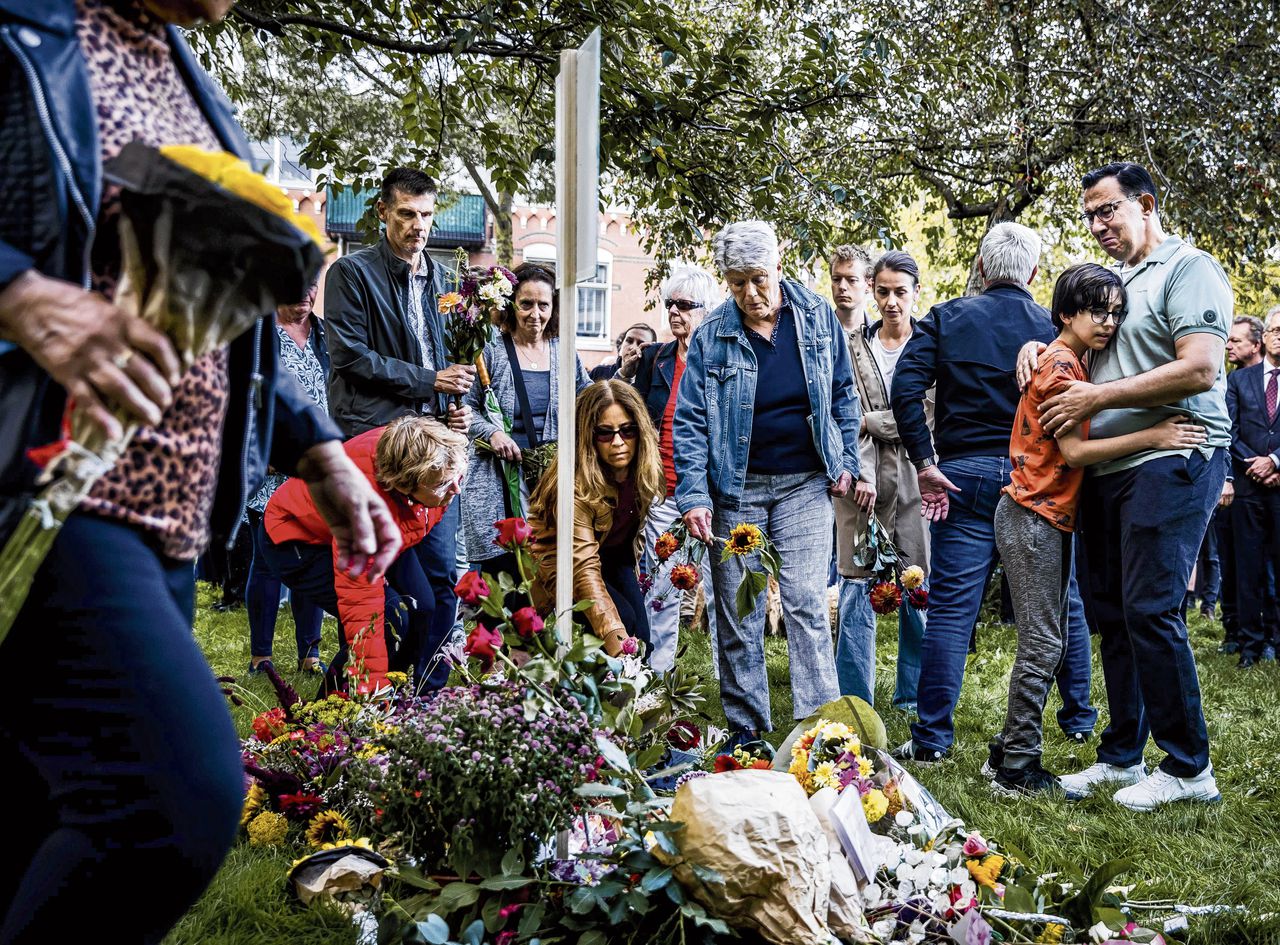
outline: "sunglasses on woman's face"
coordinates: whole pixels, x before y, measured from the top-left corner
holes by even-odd
[[[594,436],[596,441],[603,444],[610,443],[618,436],[629,441],[638,438],[638,425],[634,423],[629,423],[617,428],[603,427],[599,426],[594,428]]]

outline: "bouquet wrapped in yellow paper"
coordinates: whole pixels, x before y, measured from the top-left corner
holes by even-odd
[[[122,275],[114,303],[141,317],[168,336],[185,367],[236,338],[280,305],[303,299],[323,263],[319,233],[312,220],[296,213],[288,197],[233,155],[180,145],[156,149],[134,141],[104,168],[107,179],[122,186],[120,232]],[[0,554],[0,643],[5,638],[23,604],[32,581],[62,525],[97,480],[113,466],[130,442],[138,426],[117,410],[124,435],[112,440],[68,403],[63,440],[39,451],[45,466],[40,490]]]

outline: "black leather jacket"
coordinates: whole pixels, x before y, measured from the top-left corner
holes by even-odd
[[[75,33],[75,0],[47,0],[37,5],[21,0],[0,0],[0,290],[29,269],[88,287],[89,263],[103,183],[95,112],[87,71]],[[230,540],[248,496],[262,480],[267,464],[291,472],[304,451],[319,442],[342,436],[287,372],[278,370],[277,339],[269,312],[254,328],[231,344],[229,352],[229,404],[224,427],[220,469],[211,522],[215,540]],[[31,495],[36,469],[26,458],[26,449],[56,440],[66,395],[19,347],[0,340],[0,536],[6,536]],[[199,67],[176,27],[167,30],[174,59],[194,98],[225,149],[247,158],[249,144],[233,119],[230,105]]]
[[[329,346],[332,363],[329,388],[329,411],[348,438],[385,424],[400,416],[422,413],[443,417],[447,414],[446,396],[435,392],[436,371],[422,367],[421,344],[411,329],[408,315],[409,265],[392,252],[385,236],[377,243],[336,260],[325,277],[324,314],[330,330]],[[437,296],[448,291],[444,272],[424,252],[421,264],[429,267],[430,287],[422,299],[433,364],[442,368],[448,362],[437,307]]]

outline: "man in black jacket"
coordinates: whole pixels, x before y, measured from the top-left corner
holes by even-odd
[[[981,604],[988,572],[995,557],[994,514],[1000,492],[1010,479],[1009,440],[1020,395],[1014,372],[1019,347],[1031,339],[1047,343],[1055,336],[1047,310],[1035,302],[1026,287],[1036,276],[1041,240],[1031,229],[1013,222],[994,226],[983,239],[979,264],[985,281],[983,294],[940,303],[919,321],[899,361],[891,390],[891,405],[901,438],[917,471],[924,514],[931,524],[932,556],[928,631],[924,638],[917,702],[918,719],[912,726],[912,738],[894,754],[926,764],[948,753],[954,738],[953,712],[960,694],[970,638]],[[1065,731],[1087,737],[1096,715],[1090,704],[1088,633],[1076,580],[1072,574],[1068,651],[1056,680],[1068,710],[1059,720]],[[926,423],[923,395],[936,382],[935,438]]]
[[[446,276],[425,251],[434,215],[437,186],[427,174],[411,168],[395,168],[385,176],[376,208],[386,232],[377,244],[338,259],[326,274],[324,314],[329,327],[330,370],[329,411],[348,437],[382,426],[401,416],[419,413],[436,416],[455,430],[466,433],[470,409],[449,402],[470,390],[475,377],[475,367],[449,363],[437,300],[448,288]],[[452,504],[441,521],[415,549],[436,598],[417,603],[434,614],[428,639],[408,642],[416,657],[418,682],[432,656],[448,636],[456,620],[456,548],[460,503]],[[447,679],[448,665],[441,660],[428,684],[435,689]]]

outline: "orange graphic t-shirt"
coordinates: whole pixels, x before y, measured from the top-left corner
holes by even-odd
[[[1087,371],[1078,356],[1062,340],[1054,340],[1040,355],[1036,372],[1020,399],[1010,443],[1011,483],[1003,489],[1017,503],[1044,517],[1057,528],[1070,532],[1074,528],[1077,502],[1084,475],[1083,468],[1072,468],[1066,461],[1054,436],[1045,431],[1040,421],[1039,408],[1045,401],[1066,390],[1072,381],[1088,381]],[[1088,438],[1088,421],[1081,426],[1081,436]]]

